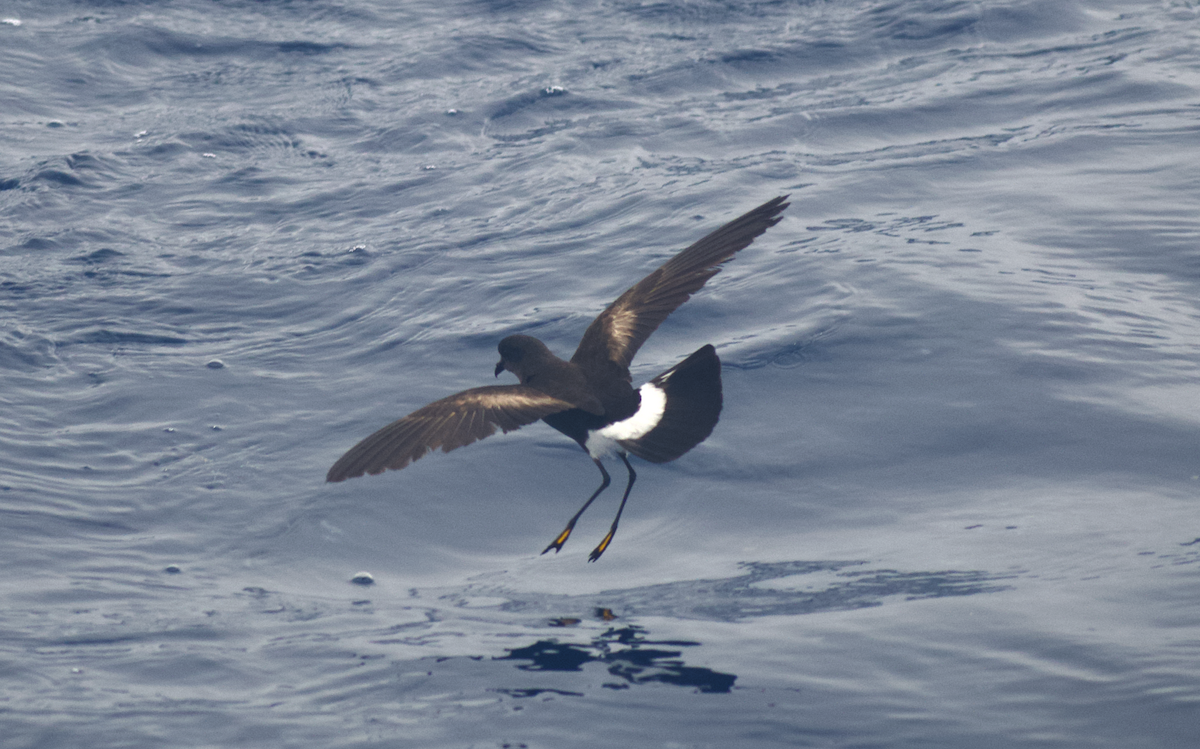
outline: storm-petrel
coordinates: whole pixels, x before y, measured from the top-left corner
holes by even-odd
[[[656,464],[674,460],[708,437],[717,422],[722,406],[720,362],[711,343],[637,389],[632,388],[629,366],[637,350],[668,316],[719,271],[722,264],[779,220],[787,204],[785,194],[733,220],[688,247],[618,297],[589,326],[570,361],[559,359],[541,341],[526,335],[509,335],[500,341],[496,376],[506,369],[517,376],[521,384],[473,388],[436,401],[380,429],[351,448],[329,470],[326,479],[331,482],[402,468],[436,447],[447,452],[493,434],[498,426],[505,433],[540,419],[577,442],[589,454],[603,476],[601,484],[543,553],[562,548],[580,516],[612,481],[600,459],[615,452],[628,468],[628,482],[616,516],[606,536],[588,557],[597,561],[611,542],[637,474],[627,459],[627,452]]]

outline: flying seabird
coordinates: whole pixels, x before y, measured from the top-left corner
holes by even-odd
[[[497,377],[506,370],[516,375],[520,384],[472,388],[434,402],[386,426],[354,445],[329,470],[325,479],[330,482],[402,468],[436,447],[446,452],[487,437],[499,428],[505,433],[540,419],[577,442],[589,455],[602,474],[602,483],[543,552],[562,549],[580,516],[612,481],[600,459],[615,452],[628,469],[628,482],[617,513],[607,534],[588,558],[595,562],[611,543],[636,476],[627,453],[657,464],[674,460],[708,437],[718,420],[722,405],[720,362],[711,343],[635,390],[628,367],[639,348],[667,317],[720,270],[720,266],[781,219],[787,195],[769,201],[712,232],[678,254],[622,294],[590,324],[570,361],[560,359],[536,338],[517,333],[499,341],[500,360],[494,369]]]

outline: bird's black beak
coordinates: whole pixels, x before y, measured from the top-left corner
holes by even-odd
[[[505,369],[503,360],[497,363],[495,370],[495,377],[499,378],[498,377]]]

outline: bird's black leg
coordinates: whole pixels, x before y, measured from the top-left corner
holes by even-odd
[[[617,529],[620,518],[632,487],[636,479],[636,473],[627,459],[626,455],[623,453],[618,453],[628,470],[629,476],[627,485],[616,516],[607,534],[598,546],[593,550],[589,556],[589,562],[594,562],[603,554],[613,538]]]
[[[603,477],[602,483],[589,498],[574,516],[570,520],[566,527],[542,553],[546,553],[553,549],[557,553],[569,537],[578,519],[602,491],[610,485],[611,481],[610,476],[602,464],[598,459],[593,458]]]

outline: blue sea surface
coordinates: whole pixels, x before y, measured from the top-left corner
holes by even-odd
[[[1194,0],[1072,1],[820,0],[170,1],[13,0],[0,7],[0,747],[786,747],[1192,749],[1200,736],[1200,9]],[[327,485],[324,471],[359,438],[433,400],[493,380],[499,338],[526,332],[568,357],[591,319],[622,291],[706,232],[781,193],[792,197],[782,221],[742,252],[658,330],[633,362],[636,385],[711,342],[723,361],[725,411],[711,438],[672,464],[643,464],[614,543],[595,565],[585,561],[616,513],[623,466],[560,554],[538,555],[600,480],[579,446],[541,423],[381,475]]]

